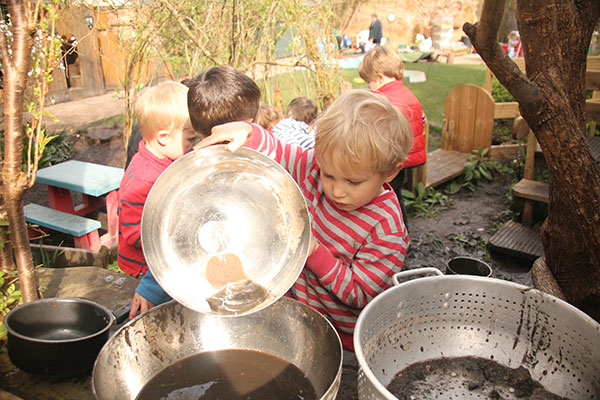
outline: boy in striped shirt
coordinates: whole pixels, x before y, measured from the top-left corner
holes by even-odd
[[[334,324],[346,349],[353,350],[352,336],[358,315],[368,302],[391,285],[393,275],[401,270],[409,242],[398,200],[389,183],[398,173],[413,144],[412,130],[404,115],[382,95],[365,90],[351,90],[342,94],[318,119],[314,150],[283,143],[257,125],[242,123],[232,123],[213,128],[211,135],[196,147],[204,147],[215,143],[230,142],[227,148],[233,151],[242,146],[253,148],[273,158],[288,170],[303,191],[311,217],[312,241],[305,267],[290,291],[293,297],[325,314]],[[238,129],[232,130],[232,124],[236,124]]]

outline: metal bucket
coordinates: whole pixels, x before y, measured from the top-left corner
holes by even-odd
[[[549,392],[575,400],[600,398],[600,324],[576,308],[561,300],[532,288],[502,280],[463,275],[459,276],[430,276],[405,282],[385,291],[368,304],[358,318],[354,336],[354,344],[359,366],[358,389],[359,399],[396,399],[386,388],[398,372],[414,363],[446,357],[478,357],[494,361],[509,368],[524,367],[529,371],[533,380],[538,382]],[[434,392],[421,398],[477,398],[476,394],[449,382],[443,382],[443,396]],[[443,275],[433,267],[397,273],[395,281],[402,275],[436,271],[436,275]]]
[[[120,329],[106,344],[98,356],[93,370],[92,385],[95,396],[100,400],[133,400],[153,376],[179,360],[202,352],[231,349],[255,350],[279,357],[299,368],[312,383],[319,399],[332,400],[336,397],[341,380],[342,366],[342,346],[338,335],[329,321],[317,311],[295,300],[284,297],[269,307],[252,314],[232,318],[193,311],[174,301],[156,307],[141,315]]]
[[[492,268],[486,263],[480,260],[470,257],[458,256],[460,257],[455,257],[448,261],[446,271],[446,275],[470,275],[488,277],[492,276]]]

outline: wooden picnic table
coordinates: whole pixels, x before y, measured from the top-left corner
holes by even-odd
[[[82,247],[96,250],[102,245],[109,247],[118,240],[118,218],[117,214],[118,200],[118,191],[124,171],[123,169],[87,162],[75,160],[70,160],[62,163],[38,170],[36,178],[36,182],[48,185],[49,204],[52,209],[79,216],[85,216],[105,205],[107,218],[107,233],[99,238],[99,242],[82,244]],[[81,193],[82,203],[77,205],[74,204],[71,191]]]

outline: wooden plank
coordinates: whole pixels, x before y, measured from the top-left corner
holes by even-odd
[[[549,203],[549,186],[547,183],[535,181],[527,179],[523,179],[513,186],[513,190],[514,194],[519,197],[545,203]]]
[[[518,223],[514,221],[509,221],[491,237],[487,245],[490,250],[499,252],[533,261],[544,255],[543,248],[540,237],[538,227],[530,228]]]
[[[520,154],[522,148],[526,148],[526,145],[518,144],[504,144],[500,145],[492,145],[488,154],[491,159],[498,160],[513,160],[517,158]]]
[[[600,136],[591,136],[587,139],[590,146],[592,154],[595,159],[600,162]]]
[[[519,106],[518,102],[502,102],[500,103],[495,103],[494,108],[494,112],[493,119],[499,119],[516,118],[520,115]]]
[[[586,121],[600,121],[600,101],[596,100],[588,99],[590,100],[586,100],[584,110],[584,117]]]
[[[446,150],[438,149],[428,154],[426,182],[426,187],[434,187],[446,182],[459,176],[464,172],[464,165],[468,157],[468,153],[463,153]]]
[[[442,142],[444,150],[451,150],[469,153],[473,150],[480,148],[490,148],[493,129],[494,101],[489,93],[479,86],[466,84],[455,88],[446,96],[444,110],[444,125]]]
[[[586,84],[586,90],[600,91],[600,70],[592,70],[588,69],[586,72],[585,78]]]

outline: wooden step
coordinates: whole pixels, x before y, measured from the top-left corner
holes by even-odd
[[[527,179],[522,179],[512,189],[515,195],[515,196],[540,202],[549,203],[549,185],[546,183],[531,180]]]
[[[101,228],[101,224],[99,221],[71,214],[56,210],[36,204],[32,203],[24,206],[25,218],[27,222],[31,223],[77,237],[81,237],[89,233],[97,230]]]
[[[544,253],[539,232],[539,226],[533,227],[529,227],[514,221],[509,221],[491,237],[487,245],[490,251],[495,251],[517,257],[533,261],[544,255]]]
[[[427,167],[426,178],[426,187],[434,187],[453,179],[463,174],[464,170],[464,165],[468,158],[468,154],[455,151],[438,149],[429,153],[428,152],[426,167]]]

